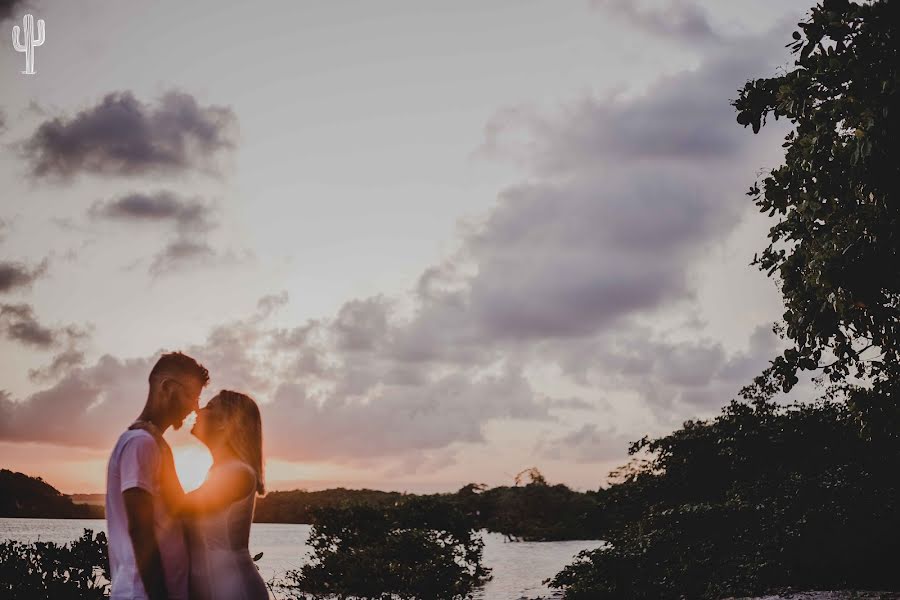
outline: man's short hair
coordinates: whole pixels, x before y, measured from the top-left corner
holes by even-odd
[[[203,388],[209,383],[209,375],[208,370],[193,358],[180,352],[170,352],[162,355],[153,368],[149,376],[149,381],[152,383],[156,377],[163,375],[178,376],[187,376],[196,378],[202,383]]]

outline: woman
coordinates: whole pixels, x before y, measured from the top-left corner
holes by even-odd
[[[256,496],[264,493],[261,420],[258,406],[249,396],[224,389],[197,412],[197,421],[190,432],[209,448],[214,461],[205,481],[198,489],[186,494],[174,479],[162,484],[164,501],[185,519],[191,557],[191,598],[199,600],[268,600],[268,593],[265,584],[250,556],[248,543]],[[173,469],[166,469],[162,478],[178,478]]]

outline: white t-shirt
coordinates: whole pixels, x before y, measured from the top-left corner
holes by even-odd
[[[159,470],[161,462],[161,452],[154,437],[146,430],[126,430],[119,438],[110,457],[107,474],[106,509],[112,587],[111,600],[144,600],[148,598],[136,565],[132,543],[129,534],[123,492],[132,488],[141,488],[153,495],[155,532],[161,558],[169,598],[173,600],[188,600],[189,557],[181,523],[167,511],[159,494]]]

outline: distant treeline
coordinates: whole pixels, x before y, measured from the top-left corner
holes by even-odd
[[[549,540],[596,539],[602,536],[597,524],[602,522],[599,512],[598,493],[574,491],[562,484],[549,485],[535,468],[529,471],[530,482],[522,485],[488,488],[484,485],[471,483],[452,493],[425,495],[417,495],[367,490],[332,489],[312,492],[303,491],[273,492],[258,500],[255,517],[256,522],[285,523],[315,523],[314,512],[320,508],[359,505],[389,507],[402,500],[417,497],[451,505],[470,517],[473,527],[503,534],[510,538],[530,541]]]
[[[34,478],[18,472],[2,469],[0,473],[0,517],[37,518],[103,518],[104,512],[102,507],[76,503],[40,478]]]
[[[389,507],[413,498],[425,498],[450,505],[469,517],[473,527],[503,534],[509,538],[532,541],[545,540],[596,539],[601,537],[598,500],[600,492],[577,492],[561,484],[549,485],[537,469],[526,471],[529,481],[521,485],[488,488],[482,484],[471,483],[452,493],[419,495],[363,489],[359,490],[341,488],[318,491],[303,490],[272,492],[258,500],[255,516],[255,522],[313,524],[317,509],[350,506]],[[103,506],[73,503],[72,499],[38,478],[3,470],[0,474],[0,517],[78,518],[104,518]]]

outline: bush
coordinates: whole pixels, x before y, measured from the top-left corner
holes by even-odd
[[[749,405],[733,402],[714,421],[687,422],[683,428],[657,440],[642,440],[633,445],[630,452],[648,451],[653,458],[629,472],[624,481],[605,490],[600,499],[606,513],[608,547],[585,553],[553,579],[551,586],[565,589],[566,600],[697,598],[717,598],[727,595],[751,595],[778,589],[900,589],[900,576],[893,561],[900,553],[900,512],[897,473],[900,468],[900,447],[895,436],[862,436],[854,413],[841,403],[823,401],[782,407],[765,401]]]
[[[24,543],[15,541],[0,541],[0,598],[7,600],[91,600],[105,598],[109,596],[109,566],[106,535],[101,532],[94,536],[92,530],[85,530],[81,538],[64,545],[47,542]]]
[[[393,598],[427,600],[451,600],[470,597],[475,588],[489,578],[489,570],[482,566],[483,541],[473,532],[471,520],[461,511],[445,502],[430,498],[410,498],[388,507],[355,504],[317,509],[309,543],[313,549],[312,560],[299,570],[289,571],[277,587],[295,598],[306,598],[306,593],[329,598]]]

